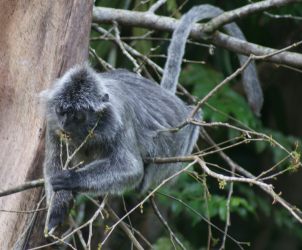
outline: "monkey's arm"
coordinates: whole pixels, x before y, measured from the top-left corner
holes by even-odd
[[[109,159],[95,161],[89,164],[78,171],[65,170],[55,176],[51,179],[51,183],[55,191],[65,190],[69,190],[83,192],[94,192],[101,195],[106,193],[117,194],[122,193],[128,189],[131,189],[137,186],[141,182],[143,175],[143,167],[142,163],[133,158],[131,159],[124,158],[119,160]]]
[[[50,179],[52,186],[55,191],[64,190],[68,190],[84,192],[95,192],[101,195],[106,193],[119,194],[128,189],[131,189],[139,185],[143,177],[144,171],[143,162],[140,154],[138,150],[138,146],[136,145],[134,137],[128,140],[119,138],[119,141],[112,146],[112,152],[104,159],[96,160],[90,163],[76,171],[65,170],[60,172]]]
[[[45,186],[45,190],[47,198],[47,205],[52,207],[49,207],[50,211],[49,223],[47,224],[49,230],[57,225],[62,223],[64,220],[69,208],[69,206],[73,198],[72,193],[64,190],[54,193],[52,186],[50,182],[51,177],[62,171],[60,156],[60,151],[59,142],[55,134],[51,131],[46,131],[46,152],[43,171],[44,171]],[[50,204],[51,199],[52,195],[53,197],[52,203]]]

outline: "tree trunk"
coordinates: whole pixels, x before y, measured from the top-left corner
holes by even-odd
[[[29,180],[41,177],[44,147],[44,133],[43,118],[39,110],[38,93],[50,85],[54,79],[63,74],[66,69],[77,63],[87,60],[90,27],[91,23],[92,1],[74,0],[49,1],[33,0],[1,0],[0,5],[0,138],[0,189],[6,189]],[[39,239],[43,238],[43,230],[28,230],[34,214],[0,212],[0,249],[27,249],[31,243],[39,244]],[[0,198],[0,209],[11,210],[34,210],[41,197],[42,188],[31,190]],[[37,229],[43,228],[45,220],[42,219],[33,227]]]

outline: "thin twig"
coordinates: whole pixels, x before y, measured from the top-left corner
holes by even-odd
[[[163,225],[167,230],[169,232],[172,243],[174,244],[173,240],[174,241],[175,240],[178,245],[179,245],[181,249],[185,250],[186,249],[185,247],[174,233],[170,227],[168,223],[164,218],[158,208],[156,202],[155,204],[154,196],[151,196],[150,199],[151,204],[153,209],[159,220],[160,220]]]
[[[29,214],[38,212],[45,211],[49,208],[46,207],[44,208],[37,209],[31,210],[10,210],[0,209],[0,212],[13,213]]]
[[[211,222],[196,210],[180,199],[179,199],[168,194],[167,194],[157,191],[156,193],[174,200],[180,203],[186,207],[188,209],[198,216],[199,216],[199,218],[209,224],[215,229],[219,232],[223,234],[225,232]],[[240,249],[243,250],[243,247],[240,245],[247,245],[250,243],[246,242],[240,242],[233,238],[232,236],[228,235],[226,236],[231,240],[236,244],[237,244]]]
[[[295,219],[301,223],[302,223],[302,217],[296,212],[297,210],[295,206],[293,206],[283,199],[280,195],[276,194],[273,190],[269,189],[267,189],[264,187],[260,187],[260,188],[272,197],[274,202],[277,202],[287,210]],[[247,177],[256,179],[256,176],[255,176],[233,161],[230,157],[226,155],[223,151],[219,151],[220,156],[231,166],[233,166],[236,170],[237,171],[241,173]],[[208,134],[207,139],[211,144],[215,145],[215,143]]]
[[[134,234],[133,226],[129,215],[128,217],[127,215],[128,225],[131,230],[132,234]],[[122,198],[121,196],[122,200],[123,208],[126,214],[128,212],[126,204],[126,202],[123,195],[122,194]],[[131,250],[133,250],[133,244],[135,243],[131,242]]]
[[[164,4],[165,4],[167,0],[160,0],[156,1],[149,9],[148,12],[150,13],[154,13]]]
[[[269,18],[280,19],[290,19],[295,20],[302,21],[302,17],[300,16],[294,16],[290,14],[281,15],[275,14],[270,13],[265,11],[264,13],[265,15],[271,17]]]
[[[226,238],[227,240],[228,229],[231,224],[230,216],[231,208],[230,209],[231,204],[231,200],[233,193],[233,187],[234,183],[232,182],[231,181],[228,193],[228,195],[226,203],[226,219],[224,233],[221,246],[219,250],[224,250],[225,248]],[[234,167],[232,167],[232,177],[234,177],[235,171]]]
[[[85,250],[86,248],[87,250],[87,245],[84,239],[82,232],[80,230],[76,232],[80,241],[80,242]],[[71,216],[69,217],[70,223],[75,229],[77,226],[77,225],[73,218]]]
[[[61,242],[75,234],[78,231],[94,222],[97,217],[101,214],[101,212],[104,208],[105,204],[107,200],[107,194],[104,198],[102,203],[90,219],[78,227],[76,228],[66,235],[60,238],[60,240],[57,240],[54,242],[40,246],[29,249],[27,250],[35,250],[51,246]]]
[[[211,33],[228,23],[230,23],[236,20],[236,19],[243,18],[252,14],[273,8],[279,7],[285,5],[290,5],[288,4],[299,2],[299,0],[265,0],[267,1],[255,2],[236,9],[229,11],[227,11],[220,15],[214,18],[207,23],[205,28],[206,32]]]
[[[128,52],[125,48],[122,41],[121,40],[120,36],[120,32],[118,28],[117,22],[114,21],[113,24],[114,29],[115,33],[116,41],[118,44],[123,54],[132,62],[135,67],[134,68],[134,72],[137,72],[135,73],[140,74],[140,67],[136,61]]]
[[[120,225],[119,225],[120,227],[128,237],[137,249],[142,250],[144,249],[138,241],[133,234],[134,233],[130,230],[125,222],[121,221]],[[106,206],[111,217],[113,217],[114,221],[119,221],[120,219],[111,207],[107,204]]]
[[[233,73],[229,76],[227,77],[220,83],[213,88],[201,101],[199,101],[193,110],[188,119],[192,119],[201,107],[209,98],[213,96],[213,94],[217,92],[218,90],[219,89],[227,83],[229,82],[240,74],[251,62],[253,57],[251,55],[241,67],[240,67]]]
[[[115,69],[114,68],[111,64],[108,63],[100,57],[99,57],[94,49],[90,47],[89,50],[89,51],[96,59],[101,66],[102,64],[102,66],[106,71],[111,70]]]
[[[63,169],[67,169],[70,162],[74,157],[82,148],[87,142],[91,136],[93,136],[94,131],[98,125],[98,124],[100,120],[100,116],[99,118],[93,127],[89,132],[88,130],[88,133],[84,140],[83,141],[74,151],[71,155],[68,155],[68,156],[65,163],[63,167]],[[67,142],[66,140],[65,143]]]
[[[170,42],[171,40],[171,38],[159,37],[146,37],[146,35],[150,35],[151,34],[147,33],[141,36],[122,36],[119,38],[123,41],[128,41],[126,40],[135,41],[141,41],[139,40],[148,41],[153,41]],[[187,41],[187,45],[188,44],[194,45],[210,49],[213,46],[208,44],[195,41],[188,39]],[[114,41],[115,39],[116,38],[109,37],[107,33],[107,36],[101,35],[103,36],[98,36],[92,37],[91,36],[90,41],[96,41],[100,40],[109,41]]]
[[[208,223],[208,233],[207,246],[207,250],[209,250],[211,249],[212,233],[211,219],[209,205],[210,193],[207,186],[206,181],[206,175],[204,175],[204,177],[202,181],[202,183],[204,187],[204,199],[206,208],[207,216],[207,220],[211,223]]]
[[[29,231],[33,228],[35,221],[37,217],[37,212],[34,212],[32,215],[32,216],[26,226],[26,227],[22,233],[18,238],[15,244],[14,245],[13,249],[20,249],[21,244],[23,247],[24,240],[28,234]],[[46,196],[43,193],[42,197],[37,204],[35,210],[38,211],[40,207]]]
[[[121,217],[121,219],[111,226],[110,230],[107,235],[104,239],[101,244],[102,247],[104,244],[117,226],[122,221],[130,214],[143,205],[155,192],[169,181],[177,176],[188,169],[197,162],[195,160],[189,164],[184,168],[165,179],[156,187],[147,195],[144,198],[144,199],[131,209],[128,213]]]
[[[76,248],[69,243],[57,236],[53,234],[53,230],[52,229],[49,233],[49,237],[50,236],[55,240],[58,242],[63,244],[64,245],[68,246],[74,250],[78,250]]]

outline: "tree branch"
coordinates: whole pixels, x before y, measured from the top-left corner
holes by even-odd
[[[224,12],[223,14],[216,17],[207,23],[205,29],[207,33],[212,33],[224,25],[231,22],[235,21],[236,19],[245,17],[257,12],[261,12],[265,10],[282,6],[292,3],[300,2],[302,0],[265,0],[267,1],[262,1],[254,3],[249,4],[231,11]]]
[[[23,184],[4,191],[0,192],[0,197],[5,196],[19,192],[24,191],[28,189],[34,188],[36,187],[40,187],[44,185],[44,179],[37,179],[39,180],[35,180],[27,182],[26,182]]]
[[[207,40],[215,45],[237,53],[248,55],[252,54],[257,55],[262,55],[275,52],[277,50],[252,43],[240,40],[217,31],[210,38],[208,32],[213,30],[213,27],[217,28],[222,25],[234,20],[239,17],[243,17],[250,14],[267,9],[291,3],[300,2],[302,0],[268,0],[248,5],[223,14],[204,24],[195,24],[191,31],[190,36],[198,41],[203,40]],[[94,7],[93,12],[93,21],[97,23],[111,23],[115,21],[121,25],[132,26],[171,32],[177,27],[179,21],[173,18],[155,15],[155,14],[148,12],[142,12],[100,7]],[[302,54],[291,52],[282,52],[271,57],[263,59],[264,60],[279,64],[283,64],[294,67],[302,68]]]
[[[278,50],[252,43],[241,40],[224,34],[219,31],[212,36],[211,41],[215,45],[229,50],[233,52],[247,55],[254,54],[252,55],[262,56],[268,54],[272,54],[277,52]],[[262,60],[278,64],[285,65],[298,68],[302,68],[302,56],[300,53],[290,52],[283,52],[270,57],[261,59]]]

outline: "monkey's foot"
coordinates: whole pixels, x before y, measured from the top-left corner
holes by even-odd
[[[50,231],[57,226],[61,225],[64,221],[68,211],[68,205],[64,206],[59,206],[61,207],[55,206],[57,207],[52,207],[51,210],[48,225],[48,231]]]
[[[57,226],[61,225],[64,221],[66,216],[68,213],[70,207],[72,207],[73,203],[73,196],[71,192],[67,191],[59,191],[54,194],[53,202],[49,205],[51,205],[49,213],[49,217],[47,227],[47,231],[49,232]]]

